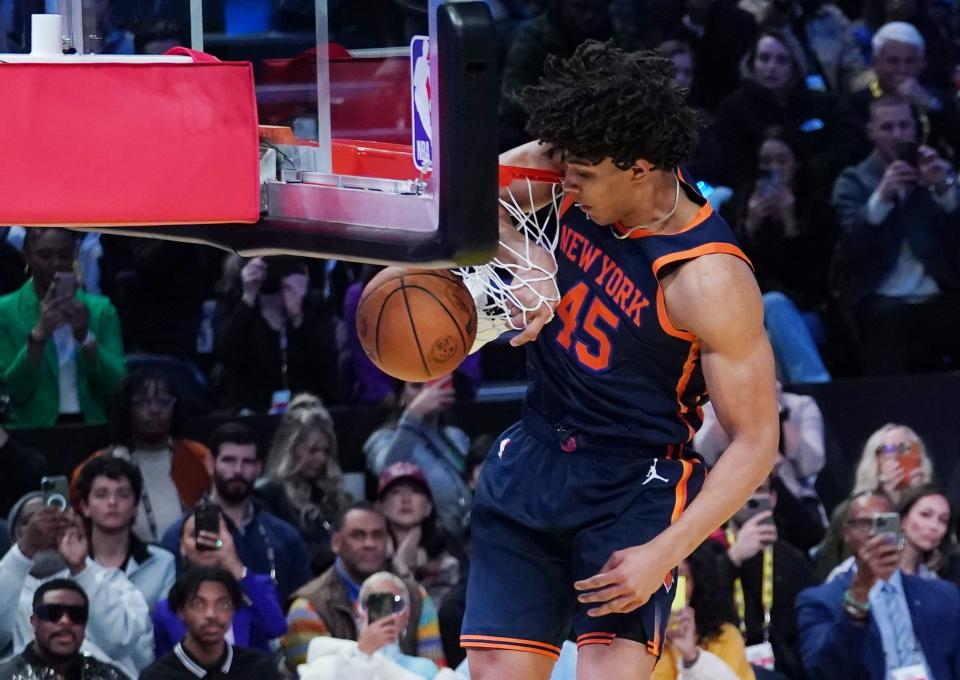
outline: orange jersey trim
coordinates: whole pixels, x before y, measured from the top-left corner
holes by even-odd
[[[653,262],[652,269],[655,277],[657,277],[660,269],[664,266],[673,262],[691,259],[708,254],[728,254],[736,256],[744,261],[753,269],[752,263],[742,250],[738,247],[732,244],[720,242],[709,242],[691,249],[679,251],[662,256]]]
[[[671,236],[683,233],[689,231],[698,226],[708,219],[714,212],[712,206],[706,201],[698,210],[690,221],[678,230],[669,233],[655,232],[643,229],[635,229],[631,232],[629,228],[618,221],[611,225],[621,236],[628,232],[627,238],[631,239],[642,238],[653,236]]]
[[[558,220],[563,217],[570,207],[574,205],[575,201],[573,195],[569,194],[565,194],[558,208]]]
[[[693,463],[686,460],[681,460],[682,470],[682,474],[675,489],[675,503],[673,512],[671,518],[671,524],[677,521],[686,507],[687,499],[687,484],[693,470]]]
[[[473,635],[462,635],[460,639],[461,648],[498,649],[532,653],[548,657],[556,661],[559,657],[561,651],[558,647],[541,642],[521,639],[491,636]]]

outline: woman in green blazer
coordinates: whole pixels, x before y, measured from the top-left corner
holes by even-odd
[[[11,427],[47,427],[62,422],[106,423],[112,396],[127,372],[119,322],[114,306],[106,297],[71,290],[69,285],[55,285],[59,273],[73,273],[79,235],[68,230],[29,228],[24,243],[24,256],[32,276],[22,288],[0,298],[0,377],[6,384],[11,396]]]

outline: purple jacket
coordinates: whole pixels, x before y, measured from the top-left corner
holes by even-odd
[[[235,611],[232,623],[235,646],[248,648],[270,653],[269,642],[273,639],[284,635],[287,631],[286,617],[280,607],[278,593],[269,575],[249,573],[239,582],[249,602]],[[164,599],[157,603],[153,614],[155,650],[157,659],[172,651],[173,647],[185,637],[186,629],[181,619],[169,608],[168,601]]]

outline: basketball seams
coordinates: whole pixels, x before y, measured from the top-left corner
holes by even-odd
[[[448,372],[463,360],[473,342],[471,329],[475,329],[476,316],[469,313],[475,307],[472,297],[460,278],[448,270],[404,270],[389,268],[379,273],[365,285],[357,305],[357,329],[360,341],[368,356],[378,368],[403,380],[423,381]],[[393,300],[394,293],[402,293],[401,299]],[[440,315],[436,309],[438,305],[444,312]],[[411,345],[416,342],[416,353]]]
[[[405,283],[405,276],[400,276],[399,286],[398,290],[402,291],[404,304],[409,322],[421,361],[425,371],[428,376],[432,376],[432,372],[424,354],[416,324],[414,320],[408,297],[406,292],[407,286]]]
[[[440,307],[450,320],[460,337],[461,345],[464,349],[464,352],[468,350],[466,339],[459,321],[451,312],[444,300],[437,296],[434,292],[427,288],[417,285],[409,285],[403,284],[404,288],[420,290],[434,300]],[[418,344],[419,347],[419,339]]]

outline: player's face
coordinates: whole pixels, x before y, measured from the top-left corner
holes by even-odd
[[[873,67],[880,85],[884,91],[894,91],[905,79],[918,77],[924,68],[923,56],[918,48],[912,45],[896,41],[886,41],[874,56]]]
[[[584,213],[594,222],[601,225],[608,225],[623,219],[628,212],[627,198],[631,195],[631,181],[633,174],[631,170],[620,170],[608,157],[594,165],[578,159],[568,159],[564,175],[563,188],[565,193],[571,196]]]
[[[757,81],[763,86],[772,90],[780,90],[788,85],[793,74],[793,65],[792,58],[787,46],[771,36],[765,36],[758,42],[753,63],[753,70]]]

